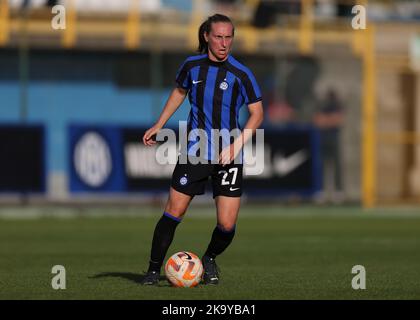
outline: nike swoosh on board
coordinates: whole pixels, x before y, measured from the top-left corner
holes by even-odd
[[[309,154],[306,150],[302,149],[288,156],[278,155],[273,159],[275,171],[281,176],[286,176],[302,164],[309,158]]]

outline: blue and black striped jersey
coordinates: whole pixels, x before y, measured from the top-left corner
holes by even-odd
[[[231,55],[224,62],[216,62],[209,59],[207,54],[188,57],[180,67],[176,76],[176,82],[178,86],[188,91],[188,95],[191,108],[188,120],[188,133],[193,129],[202,129],[206,131],[208,137],[211,137],[211,129],[226,129],[230,131],[234,129],[241,129],[238,122],[239,114],[239,110],[244,104],[248,105],[262,100],[260,89],[252,72],[245,66],[239,62]],[[214,159],[218,154],[214,149],[214,144],[212,139],[208,139],[208,154],[203,156],[208,160]],[[191,153],[194,143],[188,142],[188,154],[194,154]]]

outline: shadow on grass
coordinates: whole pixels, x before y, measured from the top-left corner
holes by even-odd
[[[145,276],[144,274],[140,274],[127,272],[103,272],[90,277],[88,278],[91,279],[95,279],[111,277],[124,279],[140,284],[142,280],[143,280]],[[165,280],[166,280],[166,277],[161,275],[160,277],[160,281]]]

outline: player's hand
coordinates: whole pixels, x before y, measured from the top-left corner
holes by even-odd
[[[234,161],[234,160],[238,154],[240,152],[241,148],[240,146],[234,143],[233,143],[223,149],[219,156],[219,164],[221,164],[223,166],[229,164]]]
[[[143,141],[144,145],[149,146],[156,144],[156,134],[162,129],[155,125],[146,131],[143,137]]]

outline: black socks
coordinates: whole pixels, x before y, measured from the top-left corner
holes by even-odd
[[[172,242],[176,228],[181,221],[182,220],[173,216],[166,212],[165,211],[163,215],[158,222],[155,228],[153,237],[151,254],[150,259],[149,267],[148,271],[155,271],[159,273],[168,249]]]
[[[217,225],[214,230],[212,236],[211,240],[207,249],[204,255],[209,257],[213,259],[215,259],[217,255],[221,254],[225,249],[229,246],[233,239],[235,234],[235,225],[231,230],[227,230],[223,229],[220,225]]]
[[[165,257],[174,237],[176,228],[181,221],[181,219],[175,217],[166,212],[163,215],[156,225],[154,232],[148,272],[154,271],[160,273],[161,268]],[[233,239],[235,234],[235,226],[230,230],[226,230],[218,224],[212,234],[211,240],[204,255],[214,259],[220,254],[229,246]]]

